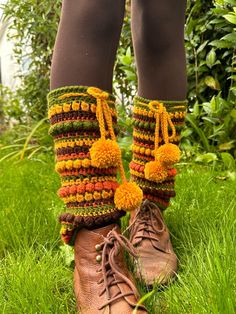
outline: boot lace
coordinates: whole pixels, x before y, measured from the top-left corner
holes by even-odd
[[[158,234],[162,234],[165,229],[165,225],[164,225],[161,212],[158,206],[148,200],[145,200],[142,205],[136,213],[135,217],[134,217],[133,221],[129,227],[132,240],[132,242],[140,243],[142,240],[147,239],[152,240],[159,243]],[[158,249],[162,251],[158,246],[157,250]]]
[[[117,256],[119,255],[122,248],[126,250],[129,254],[136,258],[138,257],[133,246],[126,237],[118,233],[113,229],[107,236],[101,244],[102,250],[102,254],[101,267],[97,271],[102,273],[102,277],[98,284],[103,284],[104,286],[102,290],[98,296],[102,296],[105,292],[106,294],[107,302],[106,302],[100,306],[99,310],[101,310],[108,305],[109,305],[119,299],[134,295],[138,300],[139,296],[136,288],[133,283],[125,274],[121,272],[121,268],[117,264]],[[129,286],[130,290],[126,292],[122,292],[119,285],[124,283]],[[117,286],[118,291],[115,295],[111,296],[111,292],[110,290],[112,286]],[[134,304],[127,299],[126,300],[131,306],[135,306],[137,304]],[[141,305],[137,306],[145,310],[145,307]]]

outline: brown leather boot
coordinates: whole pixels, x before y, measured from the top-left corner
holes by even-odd
[[[137,249],[139,257],[136,264],[137,277],[145,282],[147,286],[152,286],[154,282],[158,284],[166,284],[176,275],[177,269],[177,258],[173,250],[168,229],[164,222],[161,211],[157,205],[147,200],[145,200],[140,208],[130,220],[130,241]]]
[[[133,255],[135,255],[134,249],[127,239],[120,233],[119,225],[113,224],[105,227],[93,230],[84,229],[80,230],[76,238],[75,245],[75,260],[74,283],[74,288],[77,301],[78,311],[81,314],[132,314],[133,311],[139,298],[133,279],[126,266],[123,254],[123,248]],[[147,312],[144,306],[139,305],[137,313],[144,314]]]

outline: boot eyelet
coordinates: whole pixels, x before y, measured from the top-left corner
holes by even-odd
[[[101,246],[102,245],[98,244],[96,246],[95,244],[95,249],[97,252],[101,251]]]
[[[99,264],[102,260],[102,256],[101,255],[98,255],[96,256],[96,260]]]

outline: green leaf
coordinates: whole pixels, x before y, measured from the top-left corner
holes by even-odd
[[[211,42],[210,41],[209,45],[214,46],[217,48],[221,49],[222,48],[228,48],[228,49],[232,47],[232,45],[229,41],[219,40],[215,40]]]
[[[120,56],[121,63],[124,65],[130,65],[132,62],[132,57],[125,55],[124,56]]]
[[[205,84],[212,89],[216,90],[220,90],[220,86],[219,81],[211,76],[207,76],[205,79]]]
[[[215,49],[211,49],[211,50],[207,55],[206,59],[206,63],[208,67],[212,68],[216,61],[216,54]]]
[[[227,3],[232,5],[235,6],[236,6],[236,0],[224,0],[225,4],[227,4]]]
[[[231,117],[234,117],[232,118],[236,120],[236,109],[233,109],[230,113]]]
[[[205,153],[207,154],[198,155],[195,160],[197,162],[210,163],[218,160],[217,155],[214,153]]]
[[[230,42],[234,43],[235,46],[236,42],[236,33],[234,32],[229,34],[228,34],[223,37],[222,36],[222,40],[230,41]]]
[[[229,142],[223,143],[218,146],[219,150],[220,151],[224,151],[231,150],[234,146],[235,141],[231,141]]]
[[[67,245],[62,245],[64,246],[60,246],[61,253],[64,258],[65,262],[65,265],[70,266],[71,266],[71,265],[74,261],[74,252],[72,247]]]
[[[235,170],[235,160],[232,155],[226,152],[222,152],[224,153],[221,153],[221,157],[223,162],[226,169],[231,170]]]
[[[223,15],[224,18],[231,23],[236,25],[236,15],[232,13],[233,14],[229,14]]]

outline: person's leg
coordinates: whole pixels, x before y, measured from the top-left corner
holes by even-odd
[[[147,1],[141,0],[132,0],[132,33],[138,76],[138,95],[148,99],[175,100],[181,100],[185,99],[187,86],[186,71],[186,62],[184,42],[184,28],[185,16],[186,0],[181,0],[177,3],[173,0],[151,0]]]
[[[152,284],[154,280],[165,282],[176,270],[176,257],[170,244],[168,230],[164,224],[162,214],[158,207],[163,210],[169,205],[170,198],[175,196],[174,185],[176,172],[173,165],[178,159],[180,153],[178,147],[180,136],[180,131],[183,125],[186,108],[186,68],[184,42],[184,27],[186,0],[180,0],[177,5],[174,0],[132,0],[132,34],[138,74],[138,96],[135,96],[133,114],[134,119],[133,146],[133,158],[130,164],[131,178],[143,189],[145,202],[142,210],[136,212],[136,217],[132,217],[134,224],[131,233],[131,239],[133,243],[139,243],[139,249],[143,270],[142,275],[147,284]],[[160,262],[154,264],[155,260]]]
[[[65,86],[75,85],[94,86],[112,92],[112,81],[114,62],[119,41],[123,20],[125,4],[125,0],[98,0],[64,0],[62,6],[62,12],[54,49],[52,61],[50,87],[53,89]]]
[[[61,214],[59,219],[62,225],[61,232],[62,239],[69,244],[74,245],[75,258],[74,286],[79,313],[91,314],[107,312],[118,312],[131,313],[137,301],[138,295],[134,284],[130,281],[128,271],[124,261],[121,246],[127,247],[127,242],[120,234],[120,230],[118,225],[119,219],[125,212],[120,201],[116,202],[116,192],[121,192],[121,187],[127,187],[128,183],[118,187],[116,175],[119,168],[125,182],[121,159],[121,154],[115,137],[117,118],[115,107],[115,98],[111,95],[113,66],[121,29],[124,10],[125,0],[64,0],[61,19],[54,50],[51,74],[51,90],[48,96],[49,117],[51,125],[49,133],[54,137],[57,163],[55,168],[61,177],[62,185],[58,193],[65,203],[67,208],[66,213]],[[128,192],[122,200],[125,206]],[[147,313],[143,307],[139,313]],[[139,188],[140,197],[142,200],[142,192]],[[134,189],[134,184],[130,183]]]

